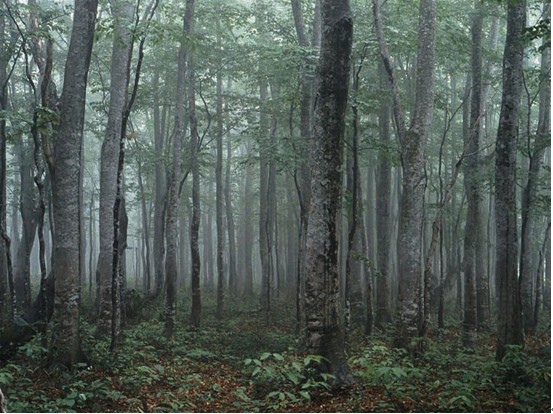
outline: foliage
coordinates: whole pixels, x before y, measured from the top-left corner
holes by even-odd
[[[257,359],[248,358],[244,362],[247,372],[251,378],[250,382],[253,386],[255,396],[261,399],[260,403],[271,410],[283,410],[303,401],[311,401],[312,393],[324,393],[330,389],[329,381],[333,377],[329,374],[319,374],[315,367],[321,363],[323,357],[316,355],[308,355],[302,358],[298,356],[276,353],[265,352]]]

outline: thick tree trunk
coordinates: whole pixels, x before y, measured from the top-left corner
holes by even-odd
[[[498,336],[496,354],[498,360],[502,359],[506,350],[506,345],[524,345],[524,337],[517,260],[518,256],[517,235],[516,184],[516,159],[519,111],[522,88],[524,51],[523,32],[526,22],[526,0],[508,3],[507,20],[507,32],[503,60],[503,92],[496,146],[495,181],[496,243],[496,278],[498,285],[499,300],[498,319]]]
[[[129,80],[129,70],[132,42],[131,26],[134,8],[131,0],[112,1],[112,12],[115,22],[115,29],[112,50],[111,66],[110,103],[104,141],[102,145],[101,156],[100,179],[99,239],[100,243],[97,271],[97,278],[99,285],[99,310],[96,334],[99,338],[111,332],[112,308],[112,290],[113,258],[114,226],[113,218],[117,192],[117,175],[120,152],[120,144],[124,109],[126,104]]]
[[[83,359],[80,340],[79,315],[80,291],[79,268],[80,250],[79,199],[80,167],[84,120],[87,77],[94,36],[98,0],[75,0],[74,19],[65,70],[63,91],[60,104],[60,119],[55,142],[55,171],[52,182],[54,230],[53,272],[55,281],[55,298],[51,342],[49,347],[52,361],[70,366]]]
[[[311,150],[311,170],[312,174],[311,191],[311,203],[306,243],[306,290],[305,294],[306,326],[306,343],[308,353],[321,355],[325,357],[320,366],[321,371],[334,375],[333,382],[335,386],[354,383],[354,379],[347,364],[345,349],[338,263],[339,245],[337,231],[337,219],[341,203],[343,140],[345,125],[345,114],[347,103],[353,26],[350,8],[347,0],[340,1],[322,0],[321,7],[323,27],[320,59],[318,64],[317,93]]]

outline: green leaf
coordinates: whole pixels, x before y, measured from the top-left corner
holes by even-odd
[[[308,401],[311,401],[311,398],[309,392],[305,391],[299,391],[299,393],[302,397]]]
[[[284,358],[281,354],[277,353],[273,353],[273,357],[278,361],[283,362],[284,360]]]

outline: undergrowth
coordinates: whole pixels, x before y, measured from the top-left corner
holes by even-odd
[[[253,302],[228,303],[228,317],[220,321],[213,317],[215,304],[208,301],[204,306],[204,317],[201,329],[192,329],[181,321],[174,338],[169,341],[161,335],[163,324],[156,304],[135,309],[134,322],[126,325],[116,354],[109,353],[109,338],[98,340],[94,338],[94,327],[86,313],[82,323],[83,348],[88,360],[71,370],[48,367],[43,338],[39,335],[18,349],[17,355],[0,368],[0,386],[7,395],[9,412],[176,412],[277,411],[302,412],[309,411],[350,412],[354,411],[407,412],[468,412],[499,411],[542,412],[548,410],[550,402],[550,339],[548,327],[527,340],[527,348],[509,346],[504,360],[498,363],[494,357],[494,336],[488,333],[480,335],[478,351],[470,353],[460,346],[458,325],[433,333],[428,340],[428,350],[415,359],[403,351],[391,348],[391,338],[381,332],[368,339],[353,331],[349,362],[358,384],[347,389],[333,390],[329,385],[332,377],[318,374],[315,368],[322,356],[299,354],[293,320],[282,303],[271,323]],[[189,303],[179,303],[179,309],[188,309]]]

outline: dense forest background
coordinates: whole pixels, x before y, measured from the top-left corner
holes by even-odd
[[[9,411],[546,411],[550,404],[551,219],[550,210],[550,2],[530,0],[495,1],[375,0],[90,0],[0,0],[0,382]]]

